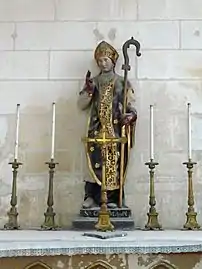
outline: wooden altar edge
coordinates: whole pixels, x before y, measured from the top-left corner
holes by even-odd
[[[64,255],[69,256],[85,254],[143,254],[176,253],[193,253],[202,252],[202,235],[201,231],[131,231],[127,232],[127,236],[122,238],[100,239],[83,236],[83,232],[69,231],[30,231],[0,231],[0,257],[14,257],[37,256],[51,256]]]

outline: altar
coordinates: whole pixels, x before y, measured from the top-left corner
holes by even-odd
[[[129,231],[126,236],[120,238],[101,239],[83,236],[83,232],[71,231],[47,231],[24,230],[20,231],[0,231],[0,267],[4,269],[56,269],[60,268],[69,269],[154,269],[185,269],[202,268],[202,239],[200,231],[191,232],[183,231],[162,231],[158,232],[152,231]]]

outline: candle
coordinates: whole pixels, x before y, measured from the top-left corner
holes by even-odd
[[[14,155],[14,159],[17,160],[18,158],[18,154],[19,138],[19,114],[20,104],[17,104],[16,119],[16,133],[15,144]]]
[[[191,160],[192,158],[191,139],[191,114],[190,112],[191,108],[191,104],[189,103],[187,104],[188,108],[188,160]]]
[[[51,151],[51,159],[54,159],[55,143],[55,103],[53,103],[52,106],[52,136]]]
[[[150,159],[153,160],[154,158],[154,143],[153,128],[153,105],[150,105]]]

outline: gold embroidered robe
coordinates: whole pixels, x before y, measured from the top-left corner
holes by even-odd
[[[86,93],[85,88],[80,92],[79,103],[80,108],[84,110],[85,109],[90,108],[90,115],[89,117],[86,136],[93,138],[98,137],[104,124],[105,125],[108,137],[121,137],[121,125],[122,111],[124,96],[124,82],[122,77],[112,71],[108,73],[103,73],[93,78],[93,80],[95,87],[93,95],[91,97]],[[106,164],[106,186],[108,191],[111,191],[119,189],[120,172],[120,158],[121,160],[120,144],[112,143],[114,144],[107,145],[108,153]],[[91,179],[85,181],[95,182],[100,185],[102,178],[102,158],[100,145],[93,143],[86,143],[86,153]],[[130,149],[133,144],[135,124],[130,128],[130,134],[128,135],[130,142],[125,144],[124,165],[124,178],[126,175],[126,171]],[[131,101],[127,106],[126,112],[136,114],[136,111]],[[130,84],[128,81],[128,86],[130,89]]]

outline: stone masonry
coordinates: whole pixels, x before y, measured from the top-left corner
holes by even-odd
[[[40,226],[44,219],[43,214],[46,208],[48,181],[47,167],[44,163],[50,159],[51,131],[51,102],[56,101],[56,159],[59,163],[55,179],[55,203],[54,207],[57,214],[57,222],[61,225],[70,227],[72,221],[78,212],[83,198],[83,179],[87,170],[81,137],[85,134],[85,125],[86,115],[78,110],[76,102],[79,91],[83,84],[83,80],[88,69],[96,74],[96,67],[93,61],[93,51],[98,42],[104,39],[116,47],[121,53],[117,71],[122,74],[121,67],[123,60],[121,50],[123,42],[133,36],[140,41],[142,56],[137,59],[133,50],[130,51],[130,62],[132,67],[129,76],[135,88],[138,119],[136,137],[136,145],[132,153],[126,188],[127,203],[132,209],[137,226],[143,227],[147,219],[149,182],[148,169],[144,164],[149,158],[148,150],[149,144],[149,104],[155,104],[155,158],[160,164],[156,172],[156,186],[157,208],[160,215],[160,221],[164,228],[181,228],[185,221],[185,213],[187,209],[187,178],[186,169],[182,164],[187,158],[186,102],[192,102],[193,136],[193,159],[199,164],[195,167],[194,180],[195,198],[199,224],[202,224],[202,140],[202,0],[196,0],[108,0],[99,1],[94,0],[0,0],[0,172],[0,228],[8,221],[6,213],[9,208],[12,178],[11,169],[8,163],[13,157],[15,129],[15,111],[17,102],[21,104],[20,125],[20,140],[19,159],[24,165],[19,169],[18,188],[18,205],[20,225],[24,228]]]

